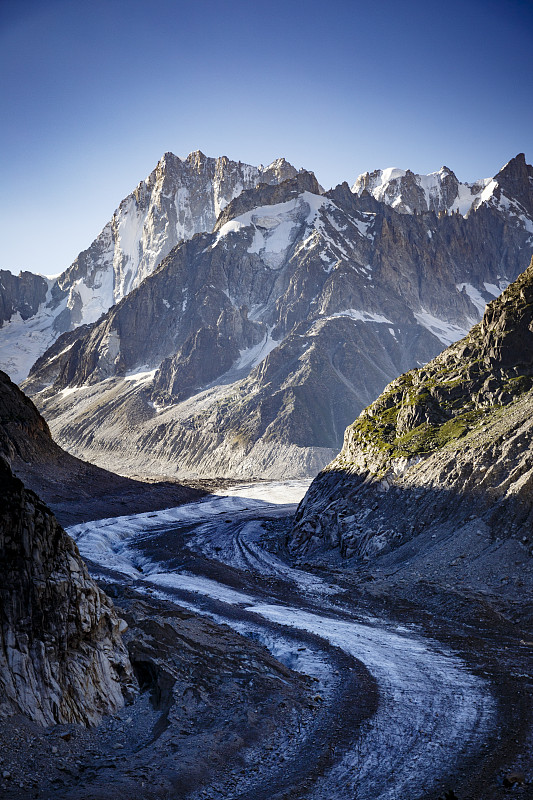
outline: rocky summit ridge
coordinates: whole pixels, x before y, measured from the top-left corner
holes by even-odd
[[[398,375],[433,358],[444,346],[462,337],[479,318],[486,304],[522,272],[533,252],[533,202],[529,194],[529,173],[519,156],[498,174],[498,182],[521,199],[510,201],[502,188],[498,202],[484,202],[470,214],[402,214],[366,192],[355,194],[346,183],[324,193],[312,173],[302,171],[282,182],[244,190],[224,208],[212,231],[177,244],[154,272],[95,323],[63,334],[34,366],[25,387],[46,416],[57,439],[73,453],[119,473],[180,476],[288,477],[314,474],[338,453],[345,426]]]
[[[527,214],[527,209],[531,206],[533,179],[533,169],[525,162],[525,155],[521,153],[505,165],[495,177],[479,180],[473,183],[460,182],[453,171],[444,165],[436,172],[424,175],[396,168],[380,169],[359,175],[352,187],[352,192],[360,196],[365,190],[376,199],[389,205],[400,213],[411,214],[419,214],[431,211],[437,214],[458,213],[465,216],[474,211],[482,204],[503,205],[513,206],[516,214]]]
[[[533,260],[525,272],[488,306],[482,319],[467,336],[444,351],[424,367],[410,371],[391,383],[346,431],[341,453],[314,481],[299,508],[289,544],[293,553],[301,555],[337,547],[353,568],[362,565],[375,576],[387,576],[388,583],[430,581],[484,592],[504,603],[517,605],[526,620],[533,621],[533,541],[531,537],[533,468],[531,462],[533,390]]]

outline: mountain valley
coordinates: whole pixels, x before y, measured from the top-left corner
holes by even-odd
[[[96,241],[58,278],[0,273],[0,363],[11,376],[0,371],[0,637],[0,794],[8,800],[137,800],[499,800],[529,797],[533,780],[533,576],[531,426],[533,391],[533,170],[519,154],[492,178],[464,184],[446,167],[428,176],[398,169],[378,170],[324,192],[313,174],[279,159],[264,169],[195,152],[183,160],[167,152],[154,170],[119,207]]]

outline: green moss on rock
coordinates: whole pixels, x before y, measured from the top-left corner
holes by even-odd
[[[533,315],[533,261],[520,278],[488,306],[482,322],[475,326],[465,338],[450,347],[426,366],[406,373],[390,384],[376,401],[366,409],[347,431],[346,445],[336,462],[345,465],[366,453],[371,454],[380,472],[389,459],[404,458],[431,453],[465,436],[482,424],[499,408],[515,401],[533,387],[533,349],[525,345],[533,336],[530,326]]]

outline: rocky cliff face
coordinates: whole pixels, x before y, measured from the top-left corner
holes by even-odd
[[[43,487],[48,495],[64,491],[76,498],[82,483],[86,492],[112,482],[113,477],[64,453],[52,440],[47,425],[33,404],[4,373],[0,373],[0,717],[19,712],[39,723],[76,722],[93,725],[102,714],[117,711],[133,688],[133,680],[129,660],[120,638],[120,623],[109,600],[90,578],[76,546],[60,526],[49,508],[12,473],[14,469],[34,486]]]
[[[133,690],[133,680],[129,659],[120,637],[120,623],[109,600],[90,578],[74,543],[60,527],[48,508],[13,475],[7,460],[0,456],[1,513],[0,518],[0,717],[19,712],[42,725],[64,722],[95,724],[103,714],[114,712],[124,704],[124,695]]]
[[[297,171],[282,158],[265,168],[233,162],[225,157],[211,158],[196,150],[183,160],[171,153],[164,155],[153,172],[122,202],[110,221],[88,250],[82,252],[68,270],[58,278],[58,287],[69,294],[65,315],[56,325],[60,331],[82,324],[93,322],[112,305],[118,302],[145,279],[179,241],[191,239],[196,233],[211,231],[221,211],[241,192],[260,183],[276,183],[296,175]]]
[[[48,289],[48,281],[42,276],[22,270],[17,277],[7,270],[0,270],[0,327],[18,313],[23,321],[37,313],[40,305],[45,301]]]
[[[404,374],[386,388],[382,395],[347,429],[341,454],[315,479],[299,509],[289,544],[293,552],[303,554],[334,546],[355,565],[362,562],[384,570],[437,581],[448,580],[497,591],[500,597],[517,595],[528,613],[532,613],[533,559],[531,487],[533,483],[530,449],[533,433],[532,413],[533,405],[533,263],[508,289],[488,306],[482,321],[465,337],[422,368]]]
[[[179,241],[189,239],[198,232],[211,231],[220,212],[242,191],[261,183],[274,184],[296,175],[298,171],[281,157],[267,167],[258,167],[231,161],[227,157],[211,158],[196,150],[183,160],[171,153],[165,153],[153,172],[119,205],[112,218],[88,249],[82,251],[72,265],[53,282],[47,297],[48,282],[44,278],[26,273],[14,281],[10,273],[2,273],[0,300],[0,323],[11,318],[19,309],[22,319],[13,319],[11,325],[0,331],[0,368],[4,369],[17,381],[24,379],[33,363],[52,344],[59,334],[94,321],[143,281]]]
[[[19,378],[25,377],[38,356],[53,342],[54,338],[49,329],[52,322],[45,308],[52,299],[51,289],[53,281],[42,276],[27,272],[22,272],[17,276],[6,270],[0,270],[0,367]]]
[[[306,475],[323,466],[341,445],[343,428],[398,374],[433,357],[445,345],[462,336],[480,316],[486,303],[518,275],[533,250],[533,241],[526,225],[487,203],[465,218],[460,215],[402,215],[365,193],[360,198],[344,184],[322,195],[313,175],[303,172],[279,185],[265,185],[244,192],[224,209],[212,234],[199,235],[173,249],[159,268],[94,326],[61,337],[35,367],[26,386],[50,420],[56,437],[71,451],[107,467],[129,473],[143,471],[156,474],[261,476]]]

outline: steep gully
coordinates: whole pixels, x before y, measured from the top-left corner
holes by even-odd
[[[315,677],[323,705],[339,703],[338,685],[361,675],[361,662],[370,681],[360,688],[360,702],[369,685],[377,686],[377,703],[363,716],[352,706],[330,708],[328,735],[331,739],[329,763],[303,789],[300,751],[288,753],[282,770],[272,767],[270,777],[260,785],[236,787],[237,797],[271,797],[290,789],[290,797],[372,800],[439,796],[471,762],[480,761],[497,737],[496,722],[497,703],[487,681],[470,671],[458,656],[437,641],[426,638],[415,625],[399,625],[356,609],[346,588],[284,563],[272,546],[306,488],[306,481],[239,486],[217,496],[165,511],[85,523],[68,529],[96,575],[121,574],[123,582],[139,591],[194,610],[262,643],[287,666]],[[332,655],[338,647],[348,659],[341,670]],[[210,796],[230,796],[225,788],[212,787]],[[267,533],[277,526],[277,535]]]

